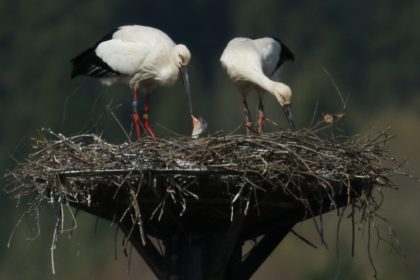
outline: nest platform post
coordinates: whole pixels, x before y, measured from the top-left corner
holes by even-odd
[[[217,235],[206,234],[206,235],[185,237],[174,234],[169,236],[164,242],[165,248],[165,254],[163,258],[166,265],[166,268],[160,279],[184,279],[188,280],[215,279],[249,279],[252,275],[278,245],[289,230],[282,230],[267,234],[258,245],[249,252],[247,257],[244,260],[242,253],[243,239],[231,240],[223,234]],[[226,248],[227,243],[231,243],[235,245]]]
[[[293,225],[279,228],[263,235],[255,246],[247,252],[246,256],[243,256],[243,246],[246,239],[241,235],[243,227],[243,222],[239,222],[231,224],[228,228],[220,229],[216,232],[210,232],[198,234],[194,233],[172,231],[163,233],[160,241],[164,244],[162,254],[158,252],[157,248],[151,243],[149,238],[147,245],[143,245],[140,236],[137,231],[133,231],[130,241],[154,273],[158,279],[169,279],[174,280],[178,279],[195,280],[222,279],[249,279],[264,262],[287,234],[292,229]],[[133,225],[129,226],[122,224],[120,226],[124,233],[128,236]]]

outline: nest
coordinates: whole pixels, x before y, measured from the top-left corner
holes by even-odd
[[[94,134],[89,134],[67,137],[49,131],[34,141],[34,152],[7,175],[12,182],[7,189],[19,198],[32,197],[27,212],[33,211],[44,201],[61,207],[70,205],[104,218],[118,222],[128,219],[149,229],[153,234],[158,235],[160,227],[176,227],[180,220],[193,231],[204,232],[216,229],[231,222],[237,216],[247,216],[248,226],[244,236],[253,237],[280,223],[291,223],[351,204],[361,209],[375,209],[379,206],[372,194],[373,190],[384,186],[395,187],[388,178],[394,172],[382,163],[389,159],[387,143],[391,137],[386,130],[373,138],[350,138],[340,142],[322,138],[312,130],[290,130],[253,136],[233,135],[215,136],[194,140],[188,138],[162,139],[143,138],[139,142],[116,145],[108,143]]]
[[[39,207],[50,204],[55,211],[57,219],[51,249],[52,268],[54,274],[54,260],[53,256],[57,235],[76,228],[77,211],[82,210],[116,223],[125,234],[124,250],[129,240],[144,258],[152,251],[148,235],[165,241],[170,234],[182,234],[186,236],[218,236],[221,240],[228,233],[229,238],[220,244],[220,250],[277,230],[291,231],[310,245],[314,245],[292,230],[293,226],[300,221],[312,218],[324,245],[321,214],[336,209],[341,221],[346,208],[350,205],[353,230],[353,247],[355,223],[368,222],[368,233],[370,237],[371,219],[377,217],[387,223],[376,211],[381,207],[383,187],[396,188],[389,177],[396,174],[396,165],[387,148],[388,141],[394,137],[385,130],[372,137],[357,137],[341,139],[322,137],[314,130],[291,130],[250,136],[238,135],[213,136],[194,140],[188,138],[162,139],[145,138],[133,143],[111,144],[93,134],[86,134],[69,137],[45,129],[34,142],[34,152],[7,174],[10,183],[5,189],[19,200],[27,199],[27,208],[15,227],[9,242],[25,216],[39,217]],[[66,227],[64,220],[67,215],[73,221],[71,227]],[[368,245],[369,260],[374,267]],[[355,212],[361,213],[355,222]],[[378,233],[378,240],[384,240]]]

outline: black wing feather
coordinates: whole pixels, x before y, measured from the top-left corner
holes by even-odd
[[[105,41],[112,39],[113,34],[119,29],[115,29],[115,30],[109,33],[96,42],[93,47],[89,48],[70,60],[73,66],[71,74],[71,79],[79,75],[84,75],[96,78],[119,75],[120,73],[114,70],[99,57],[96,55],[95,50],[99,44]]]
[[[283,63],[289,60],[294,61],[295,58],[294,55],[286,45],[282,43],[283,42],[279,39],[274,37],[270,37],[280,44],[281,48],[279,59],[273,72],[273,74],[276,72]]]

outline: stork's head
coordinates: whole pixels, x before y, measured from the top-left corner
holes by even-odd
[[[290,87],[285,84],[277,82],[278,83],[274,83],[272,92],[275,96],[277,100],[280,104],[282,107],[286,105],[290,105],[291,104],[291,100],[292,94]]]
[[[178,68],[180,68],[184,67],[188,65],[191,59],[191,54],[190,52],[186,46],[182,44],[179,44],[174,47],[174,57]]]
[[[274,90],[273,88],[273,93],[280,104],[283,108],[287,119],[289,123],[290,128],[294,128],[295,127],[292,115],[291,107],[291,103],[292,93],[290,87],[282,83],[275,83]]]

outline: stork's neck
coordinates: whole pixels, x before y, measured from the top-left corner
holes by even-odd
[[[271,80],[261,73],[260,75],[252,75],[253,79],[253,82],[269,93],[273,93],[275,90],[276,84],[277,83]]]
[[[259,75],[261,76],[255,76],[255,80],[254,83],[257,84],[263,89],[274,96],[277,100],[282,107],[285,103],[290,102],[291,92],[290,88],[285,84],[271,80],[264,75]]]
[[[178,67],[176,67],[174,63],[170,63],[160,69],[159,74],[158,76],[157,74],[157,79],[161,85],[168,86],[169,86],[175,83],[177,79],[179,71]]]

